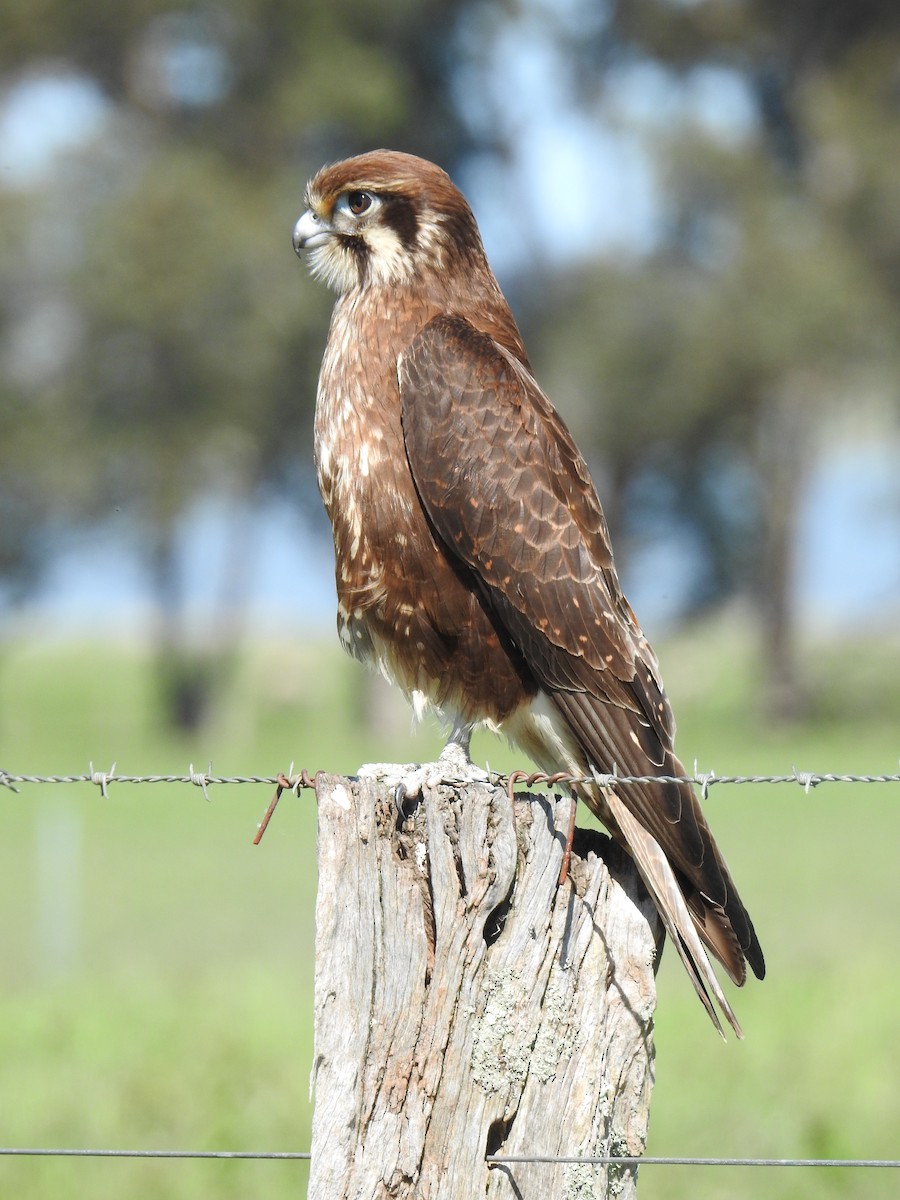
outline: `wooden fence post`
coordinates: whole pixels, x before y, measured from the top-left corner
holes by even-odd
[[[644,1149],[653,1076],[654,963],[658,921],[627,856],[598,832],[578,831],[568,882],[557,883],[570,801],[537,794],[517,799],[514,810],[504,789],[481,784],[429,788],[401,823],[389,789],[375,780],[317,777],[319,882],[316,912],[314,1107],[310,1200],[450,1200],[635,1196],[636,1168],[549,1164],[486,1164],[485,1155],[635,1155]]]

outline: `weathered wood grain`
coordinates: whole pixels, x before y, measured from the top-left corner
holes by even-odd
[[[414,1197],[430,1200],[635,1196],[635,1171],[630,1168],[549,1164],[486,1165],[485,1155],[558,1155],[639,1154],[644,1148],[653,1075],[654,962],[658,920],[627,856],[599,833],[578,832],[569,882],[557,883],[570,800],[536,795],[516,800],[514,816],[506,791],[485,785],[426,787],[422,801],[400,822],[389,789],[373,780],[320,776],[317,782],[319,869],[316,927],[314,1118],[309,1196],[314,1200],[367,1200]]]

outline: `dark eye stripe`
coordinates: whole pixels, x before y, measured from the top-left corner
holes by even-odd
[[[417,241],[419,222],[413,203],[406,197],[399,195],[384,197],[385,204],[384,213],[385,223],[394,230],[406,250],[411,250],[415,248]]]

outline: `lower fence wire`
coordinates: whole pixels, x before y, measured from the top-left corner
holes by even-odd
[[[489,1155],[484,1162],[489,1166],[552,1164],[636,1167],[641,1166],[812,1168],[900,1168],[900,1160],[800,1158],[684,1157],[666,1156],[602,1156],[580,1157],[527,1155],[519,1156]],[[310,1152],[162,1150],[74,1148],[0,1148],[0,1156],[41,1157],[173,1159],[266,1160],[310,1160]]]
[[[311,1152],[229,1151],[163,1150],[76,1148],[0,1148],[0,1156],[19,1157],[49,1157],[151,1159],[201,1159],[250,1160],[310,1160]]]
[[[763,1167],[802,1168],[900,1168],[900,1160],[852,1159],[783,1159],[724,1157],[622,1156],[569,1157],[563,1156],[505,1156],[491,1155],[485,1160],[490,1165],[535,1164],[552,1164],[639,1166]]]

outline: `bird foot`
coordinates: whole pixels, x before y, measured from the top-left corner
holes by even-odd
[[[439,757],[437,766],[442,773],[442,779],[448,782],[473,783],[477,782],[486,783],[490,781],[489,773],[472,762],[470,757],[467,738],[465,743],[459,742],[453,739],[447,742]]]
[[[375,779],[393,789],[396,803],[401,812],[406,801],[421,796],[424,786],[434,787],[441,783],[459,784],[490,783],[490,773],[472,763],[465,747],[451,740],[444,748],[436,762],[421,764],[403,764],[375,763],[362,765],[357,772],[360,777]]]

